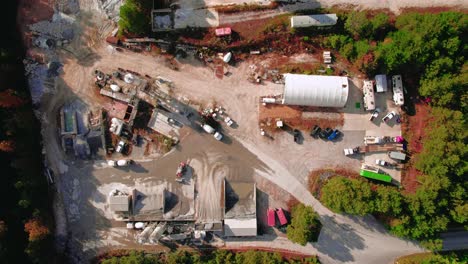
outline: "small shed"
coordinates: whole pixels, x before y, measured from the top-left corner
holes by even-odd
[[[225,236],[237,236],[235,237],[244,236],[256,236],[257,234],[257,223],[256,218],[252,218],[248,219],[225,219],[224,222],[224,232]]]
[[[116,195],[114,196],[109,196],[109,207],[111,211],[118,212],[127,212],[129,211],[130,197],[129,195]]]
[[[381,75],[376,75],[375,78],[376,90],[378,93],[381,92],[387,92],[388,89],[387,78],[385,74],[379,74]]]
[[[311,26],[318,27],[331,26],[336,25],[338,18],[336,14],[315,14],[317,15],[313,15],[293,16],[291,18],[291,27],[294,28],[313,27]]]

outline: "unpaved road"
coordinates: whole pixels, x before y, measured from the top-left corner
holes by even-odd
[[[305,247],[292,246],[284,241],[264,241],[260,239],[252,241],[226,241],[227,246],[237,247],[241,244],[255,247],[260,246],[295,250],[319,255],[323,263],[388,263],[399,256],[423,251],[417,244],[393,237],[378,223],[371,217],[352,217],[336,215],[319,203],[308,191],[305,184],[305,178],[310,170],[317,167],[342,165],[347,166],[354,166],[356,161],[350,159],[344,163],[335,161],[324,153],[317,153],[306,149],[311,144],[317,144],[322,148],[339,148],[321,142],[313,143],[309,141],[309,145],[299,146],[293,145],[291,138],[286,135],[279,135],[272,142],[259,135],[257,120],[258,99],[260,95],[275,94],[280,92],[282,86],[271,84],[260,86],[247,82],[248,63],[243,63],[229,70],[234,74],[221,80],[216,79],[212,71],[193,60],[184,60],[180,71],[173,71],[165,67],[162,59],[129,52],[117,53],[109,53],[102,41],[87,44],[94,47],[77,47],[79,52],[63,55],[64,63],[64,74],[55,95],[44,104],[44,111],[50,115],[44,119],[45,134],[49,136],[44,139],[54,170],[66,173],[67,168],[61,161],[60,148],[57,142],[55,121],[47,123],[47,120],[56,120],[53,115],[64,101],[77,96],[92,105],[100,105],[95,101],[94,88],[91,84],[92,72],[97,67],[107,67],[113,65],[153,76],[161,75],[174,80],[176,88],[175,93],[197,101],[208,103],[214,100],[226,108],[228,113],[240,126],[236,129],[226,128],[227,134],[239,142],[268,167],[256,170],[256,173],[269,180],[289,192],[303,203],[310,205],[320,214],[324,227],[317,243],[310,244]],[[352,3],[365,7],[398,9],[407,5],[432,6],[435,1],[388,1],[382,2],[361,0]],[[444,5],[467,7],[463,1],[450,1],[444,1]],[[329,1],[327,5],[341,4],[345,1]],[[92,186],[94,182],[87,182],[88,186]],[[84,34],[83,39],[91,36]],[[63,191],[64,186],[57,191]]]
[[[385,263],[390,262],[398,256],[423,251],[415,244],[389,235],[385,228],[378,223],[371,217],[360,218],[336,215],[319,203],[309,192],[304,184],[306,175],[310,168],[316,166],[316,159],[320,164],[331,167],[335,166],[333,160],[326,156],[318,157],[316,153],[308,152],[305,146],[294,145],[289,135],[278,135],[272,142],[259,135],[257,120],[258,99],[260,95],[279,93],[281,86],[272,84],[260,86],[247,82],[244,77],[248,67],[247,63],[240,64],[237,68],[229,69],[234,74],[221,80],[215,78],[213,72],[193,60],[184,61],[180,71],[173,71],[165,67],[160,59],[129,52],[115,53],[111,54],[102,46],[95,51],[98,58],[93,65],[86,66],[75,63],[65,64],[63,77],[69,88],[78,94],[85,93],[89,95],[95,87],[91,86],[76,86],[75,83],[81,84],[90,77],[94,67],[113,65],[153,76],[160,75],[173,79],[176,87],[175,94],[187,97],[191,99],[209,103],[215,101],[222,105],[240,126],[236,129],[226,128],[227,134],[233,137],[240,142],[268,167],[255,172],[289,192],[302,202],[312,206],[320,214],[324,226],[318,242],[301,249],[306,252],[319,255],[327,263]],[[255,241],[249,241],[248,245],[287,248],[280,240],[275,247],[275,242]],[[229,242],[225,245],[235,247],[237,242]],[[326,144],[322,142],[314,143],[310,142],[307,144]],[[349,158],[349,164],[357,162]],[[296,246],[290,246],[292,250],[297,250]],[[329,148],[331,145],[322,145]]]

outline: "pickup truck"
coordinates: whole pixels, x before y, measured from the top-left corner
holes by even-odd
[[[337,139],[339,136],[340,138],[341,132],[339,130],[335,129],[328,137],[327,139],[331,141]]]
[[[310,136],[316,138],[318,137],[320,132],[321,132],[321,128],[317,125],[315,125],[310,133]]]
[[[382,122],[387,123],[396,116],[396,112],[394,111],[392,111],[386,115],[382,118]]]
[[[391,163],[384,160],[376,159],[375,163],[380,166],[385,167],[393,167],[397,165],[395,163]]]
[[[380,109],[376,108],[372,113],[370,119],[368,120],[372,121],[379,116],[380,112]]]
[[[359,153],[359,147],[355,147],[357,148],[348,148],[344,149],[344,155],[347,156],[353,155]]]

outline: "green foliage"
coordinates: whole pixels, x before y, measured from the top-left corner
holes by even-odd
[[[308,242],[312,242],[316,241],[320,232],[321,224],[317,214],[312,207],[303,205],[304,204],[298,204],[292,208],[291,213],[291,224],[287,228],[287,235],[288,239],[294,242],[299,244],[304,245]]]
[[[328,47],[330,47],[336,50],[338,50],[343,46],[346,44],[351,42],[351,40],[348,36],[342,35],[332,35],[325,40],[325,45]]]
[[[302,259],[292,260],[286,260],[277,252],[273,253],[269,252],[254,250],[243,252],[234,253],[230,251],[222,250],[216,250],[211,254],[201,257],[199,253],[195,252],[190,252],[182,250],[169,253],[161,253],[156,255],[148,254],[141,252],[132,251],[128,256],[114,257],[106,259],[101,262],[103,264],[197,264],[201,263],[214,264],[262,264],[305,263],[318,264],[320,263],[316,257],[310,257]]]
[[[395,216],[401,214],[402,210],[404,199],[399,190],[393,187],[385,186],[380,186],[376,189],[375,210],[378,212],[386,214]]]
[[[440,239],[431,239],[429,240],[420,241],[422,242],[420,244],[427,249],[431,251],[438,251],[442,250],[443,246],[443,241]]]
[[[406,256],[397,259],[396,263],[403,264],[458,264],[467,263],[468,259],[468,255],[465,250],[460,252],[454,251],[456,252],[442,253],[444,254],[427,253],[423,253]]]
[[[353,12],[349,14],[344,25],[345,29],[356,39],[364,38],[368,36],[372,33],[373,26],[371,22],[367,17],[367,13],[363,12],[353,11]]]
[[[372,31],[374,35],[374,36],[378,33],[386,33],[386,30],[390,27],[389,18],[385,13],[378,13],[371,21],[372,27]]]
[[[321,201],[334,212],[341,213],[345,213],[357,215],[365,215],[374,212],[374,196],[369,184],[365,181],[354,179],[350,179],[342,177],[334,177],[326,182],[321,191]]]
[[[430,124],[428,128],[427,135],[424,141],[424,149],[417,158],[416,167],[426,175],[431,175],[435,177],[442,177],[445,175],[460,177],[466,176],[468,167],[467,156],[468,150],[465,143],[468,135],[465,120],[462,113],[458,111],[452,111],[448,109],[438,108],[434,108],[432,112],[434,119]]]
[[[155,257],[151,255],[145,254],[143,252],[131,251],[129,255],[127,256],[117,257],[113,257],[110,259],[103,260],[101,263],[104,264],[156,264],[163,263]]]
[[[120,19],[118,23],[119,27],[119,34],[129,33],[138,34],[142,34],[148,31],[150,23],[150,20],[146,8],[142,4],[143,0],[126,0],[124,4],[120,8]]]

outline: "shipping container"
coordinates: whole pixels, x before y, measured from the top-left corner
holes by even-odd
[[[367,178],[381,181],[389,183],[391,183],[392,179],[390,175],[383,174],[361,169],[360,171],[360,175]]]
[[[273,209],[268,209],[267,212],[267,216],[268,226],[272,227],[275,226],[276,219],[275,218],[275,213]]]
[[[280,225],[284,225],[288,222],[285,216],[284,212],[282,208],[277,208],[276,211],[280,224]]]

